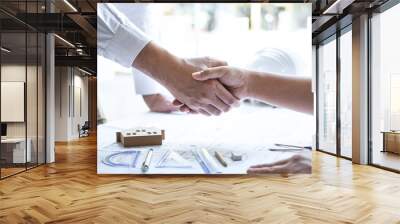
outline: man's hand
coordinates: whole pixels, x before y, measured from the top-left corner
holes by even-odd
[[[163,95],[159,94],[153,94],[149,95],[143,95],[143,99],[146,104],[150,110],[150,111],[155,112],[164,113],[168,113],[176,111],[180,110],[179,109],[179,107],[172,104],[172,102],[167,99]]]
[[[179,72],[174,77],[180,79],[175,79],[171,82],[167,83],[166,86],[176,98],[175,105],[185,104],[189,111],[206,115],[217,115],[230,110],[232,106],[238,104],[238,100],[219,82],[217,80],[197,81],[192,78],[191,74],[195,71],[206,69],[212,66],[216,66],[225,65],[225,62],[210,58],[196,58],[194,59],[184,59]],[[181,91],[183,88],[184,92]]]
[[[192,75],[194,79],[200,81],[204,81],[217,80],[224,85],[224,87],[228,89],[230,93],[231,93],[239,100],[249,96],[247,91],[248,87],[248,80],[249,78],[246,70],[238,69],[239,68],[230,67],[225,65],[225,66],[209,67],[201,71],[195,72]],[[187,106],[176,100],[172,103],[177,106],[180,106],[179,110],[183,112],[189,112],[193,113],[193,111]],[[214,66],[218,63],[213,63]],[[238,103],[234,104],[238,106]]]
[[[216,79],[220,81],[224,86],[228,88],[229,91],[239,99],[244,99],[242,98],[248,97],[248,93],[247,89],[248,85],[248,75],[246,70],[236,68],[227,66],[221,66],[219,67],[215,67],[206,69],[202,71],[196,72],[192,74],[193,78],[197,80],[202,81]]]
[[[290,173],[296,174],[297,173],[311,173],[312,166],[311,164],[311,160],[308,158],[298,154],[296,154],[289,158],[272,163],[271,163],[252,166],[246,171],[250,174],[286,174],[286,175]]]
[[[135,59],[133,66],[155,79],[167,88],[176,98],[176,99],[184,104],[193,111],[208,115],[218,115],[222,112],[228,111],[232,105],[237,104],[238,100],[217,80],[212,80],[202,81],[194,80],[191,74],[195,72],[208,68],[210,66],[214,66],[225,65],[226,63],[221,63],[209,58],[199,59],[191,59],[187,60],[176,57],[152,42],[150,42]]]
[[[239,99],[248,98],[252,98],[263,101],[275,106],[283,107],[309,114],[313,114],[314,109],[313,100],[312,83],[310,78],[306,77],[299,77],[246,70],[225,66],[220,67],[210,68],[200,72],[193,73],[193,78],[197,80],[218,80],[234,95]],[[179,110],[187,110],[184,105]]]

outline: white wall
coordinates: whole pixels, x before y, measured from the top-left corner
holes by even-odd
[[[25,65],[17,65],[9,64],[7,65],[2,65],[1,70],[1,81],[6,82],[11,82],[15,81],[20,82],[26,82],[25,77],[26,79],[26,70],[28,73],[29,85],[36,85],[36,81],[32,81],[30,78],[31,73],[36,75],[36,67],[30,66],[25,67]],[[26,122],[7,122],[7,137],[25,137],[25,130]],[[27,106],[36,107],[36,88],[27,88],[27,98],[28,96],[27,103],[29,104],[35,100],[35,103]],[[35,114],[32,113],[32,107],[28,112],[28,122],[36,121],[37,117],[35,112]],[[28,125],[28,129],[33,128],[36,130],[36,125],[35,127],[34,128],[32,124]],[[5,110],[8,108],[1,108],[1,110]]]
[[[68,69],[67,67],[56,67],[55,70],[55,141],[68,141],[68,115],[69,117],[68,110],[68,102],[69,98],[68,93],[68,86],[70,82],[69,80]]]
[[[74,79],[74,84],[73,82],[75,92],[72,94],[76,94],[75,95],[71,97],[74,99],[74,102],[71,102],[71,106],[74,103],[75,104],[71,111],[72,111],[71,128],[72,126],[71,132],[71,136],[72,134],[73,138],[78,138],[79,136],[78,127],[77,129],[78,124],[83,125],[85,121],[88,121],[88,78],[80,75],[81,74],[77,75],[76,74],[75,72]]]
[[[79,138],[78,125],[83,125],[88,119],[88,78],[85,76],[77,69],[69,67],[56,67],[56,80],[55,87],[56,85],[55,98],[55,141],[69,141]]]

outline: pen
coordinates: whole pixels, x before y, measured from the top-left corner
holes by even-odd
[[[297,151],[301,151],[305,149],[297,148],[269,148],[269,151],[280,151],[284,152]]]
[[[142,165],[142,170],[143,172],[147,172],[149,168],[150,164],[152,158],[153,150],[154,149],[150,148]]]
[[[290,148],[290,147],[294,148],[303,149],[307,149],[311,150],[312,148],[309,146],[304,146],[306,147],[293,145],[282,144],[276,143],[275,146],[282,147],[286,147]]]

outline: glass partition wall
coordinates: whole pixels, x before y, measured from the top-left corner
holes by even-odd
[[[336,106],[336,40],[336,36],[332,36],[331,38],[320,44],[317,51],[318,57],[318,108],[318,140],[318,149],[330,153],[336,154]]]
[[[371,19],[371,60],[370,97],[370,133],[371,147],[369,155],[370,163],[377,166],[393,170],[400,172],[400,64],[398,60],[398,55],[400,51],[400,34],[396,28],[400,19],[400,4],[398,4],[380,13],[374,14]]]
[[[319,43],[317,53],[317,83],[318,87],[317,94],[317,114],[318,118],[317,141],[317,150],[346,158],[351,160],[352,154],[352,49],[352,27],[349,25],[336,33],[336,34]]]
[[[2,32],[1,37],[2,54],[1,59],[1,88],[1,120],[2,132],[0,148],[1,152],[1,173],[2,177],[8,176],[22,171],[26,169],[26,162],[30,162],[30,150],[26,150],[31,144],[27,144],[26,127],[26,109],[25,105],[26,85],[26,33],[23,32],[7,33]]]
[[[0,10],[0,38],[1,54],[0,59],[1,103],[0,107],[1,133],[0,156],[0,177],[1,179],[37,166],[41,164],[45,163],[45,57],[45,35],[31,27],[19,21],[11,14]],[[39,1],[28,2],[26,1],[18,1],[18,7],[21,12],[29,12],[34,13],[44,9],[39,6]],[[12,22],[13,26],[9,25]]]
[[[339,109],[340,113],[340,155],[347,158],[352,158],[352,38],[351,25],[341,31],[340,42],[339,56],[340,72],[340,89],[339,95],[340,97],[340,105]]]
[[[369,17],[368,36],[369,41],[368,50],[369,54],[368,69],[369,76],[368,85],[368,117],[368,129],[369,141],[368,164],[400,173],[400,64],[397,59],[400,51],[400,34],[395,27],[400,19],[400,4],[390,0],[371,12]],[[336,33],[336,37],[331,37],[317,45],[317,119],[318,123],[317,136],[317,149],[349,159],[352,158],[352,28],[350,25]],[[340,56],[335,60],[336,55]]]

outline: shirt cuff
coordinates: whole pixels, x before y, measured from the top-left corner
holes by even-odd
[[[115,61],[123,66],[127,67],[131,67],[134,61],[138,55],[142,50],[151,40],[139,30],[128,26],[124,24],[120,24],[115,34],[107,47],[108,56],[110,59]]]
[[[132,68],[134,79],[135,86],[135,90],[136,94],[141,95],[150,95],[154,94],[161,93],[161,91],[160,84],[156,82],[156,81],[142,73],[136,69],[134,68]]]

